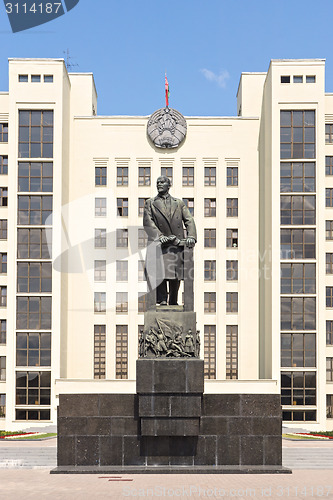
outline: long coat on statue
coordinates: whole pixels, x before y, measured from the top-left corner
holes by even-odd
[[[159,196],[146,200],[144,211],[143,225],[148,237],[148,244],[146,262],[146,271],[151,281],[157,281],[157,285],[164,279],[183,279],[184,275],[183,268],[183,250],[184,246],[177,246],[168,244],[161,245],[158,238],[163,235],[168,236],[174,235],[180,240],[184,240],[185,237],[191,237],[197,240],[196,228],[194,220],[185,204],[182,200],[170,196],[171,207],[170,214],[166,209],[163,199]]]

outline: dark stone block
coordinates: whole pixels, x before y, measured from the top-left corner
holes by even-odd
[[[58,466],[74,465],[76,464],[75,455],[75,439],[73,436],[69,437],[69,436],[64,437],[58,435],[57,458],[57,462]]]
[[[184,418],[185,419],[179,418],[174,419],[170,418],[162,418],[152,419],[149,418],[145,419],[141,419],[141,434],[149,436],[197,436],[199,433],[199,419],[197,418],[192,419]]]
[[[249,418],[246,418],[236,417],[234,418],[229,418],[228,421],[228,433],[231,435],[241,435],[245,436],[253,434],[252,429],[252,423],[253,419]]]
[[[89,435],[106,436],[112,435],[111,434],[111,418],[105,417],[89,417],[88,419],[87,417],[86,432],[85,434]],[[76,433],[79,434],[81,433]]]
[[[59,397],[59,417],[74,417],[95,416],[99,415],[99,394],[61,394]]]
[[[278,436],[270,436],[264,437],[264,465],[282,465],[282,435]]]
[[[280,395],[264,394],[248,394],[240,396],[241,400],[241,416],[268,417],[281,417],[281,408]]]
[[[122,465],[123,457],[123,438],[119,436],[114,436],[110,437],[104,437],[100,438],[100,466],[118,465]]]
[[[135,394],[100,394],[100,416],[137,416],[138,412],[138,408],[137,397]]]
[[[224,435],[228,434],[228,430],[227,426],[228,422],[228,417],[202,417],[200,420],[200,435]]]
[[[236,436],[217,436],[217,465],[240,465],[240,437]]]
[[[123,465],[145,465],[146,461],[146,458],[140,454],[141,447],[140,444],[140,438],[136,436],[125,436],[123,439],[124,448],[123,449]]]
[[[253,435],[274,436],[282,436],[282,420],[277,417],[264,417],[262,418],[253,418]]]
[[[63,436],[85,435],[87,432],[87,417],[58,417],[58,435]],[[93,416],[89,418],[94,418]]]
[[[186,392],[191,393],[204,393],[204,361],[199,359],[186,360]]]
[[[170,456],[194,456],[196,452],[197,441],[197,437],[170,437],[169,445],[170,449],[169,450]]]
[[[162,393],[182,393],[186,392],[186,361],[180,360],[165,360],[161,360],[153,361],[154,365],[154,377],[153,392]]]
[[[186,455],[181,455],[179,456],[171,456],[169,457],[169,461],[170,465],[177,466],[193,466],[194,459],[193,455],[185,456]]]
[[[136,361],[136,393],[149,393],[153,392],[153,370],[154,366],[151,360],[145,359],[140,359]]]
[[[201,417],[201,396],[190,394],[185,394],[187,395],[170,396],[170,415],[173,417]]]
[[[263,465],[264,461],[263,442],[263,438],[259,436],[241,436],[241,465]]]
[[[85,436],[76,436],[76,465],[80,466],[99,465],[99,437]]]
[[[169,437],[143,437],[142,440],[141,454],[148,456],[152,456],[155,457],[159,456],[164,457],[169,455],[170,448],[169,443],[170,440]]]
[[[152,395],[139,395],[139,417],[166,417],[170,415],[170,395],[150,394]]]
[[[111,435],[130,436],[137,436],[139,430],[138,425],[138,420],[130,417],[111,417]]]
[[[208,394],[203,394],[202,416],[238,416],[240,413],[240,395]]]
[[[154,466],[159,466],[164,465],[168,466],[170,463],[170,457],[168,456],[147,456],[147,465]]]
[[[217,448],[217,436],[199,436],[198,438],[196,454],[194,458],[194,465],[215,465],[217,456],[216,452]]]

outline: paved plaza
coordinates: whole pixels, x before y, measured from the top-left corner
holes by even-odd
[[[322,498],[333,499],[333,443],[322,441],[293,441],[283,440],[283,465],[293,468],[293,474],[281,475],[188,475],[184,474],[160,475],[118,475],[114,474],[76,475],[50,475],[50,469],[56,465],[56,439],[42,441],[0,441],[0,498],[5,500],[10,499],[67,499],[110,498],[114,499],[137,498],[260,498],[317,499]]]

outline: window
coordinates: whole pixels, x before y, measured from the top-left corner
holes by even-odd
[[[0,207],[7,207],[8,205],[8,188],[6,187],[0,187]]]
[[[106,217],[107,213],[107,199],[105,198],[95,198],[95,217]]]
[[[116,281],[128,281],[128,261],[124,260],[119,260],[121,261],[116,261]]]
[[[6,357],[4,356],[0,356],[0,381],[6,381]]]
[[[117,186],[128,186],[129,177],[128,176],[128,167],[121,166],[119,167],[118,165],[117,170]]]
[[[52,259],[52,244],[51,237],[52,235],[51,230],[41,229],[36,229],[32,228],[30,229],[18,229],[17,242],[17,257],[20,259]]]
[[[237,313],[238,311],[238,293],[236,292],[227,292],[226,295],[226,312],[229,313]]]
[[[298,162],[281,162],[280,167],[281,188],[281,192],[315,192],[315,163],[313,162],[302,163]]]
[[[316,197],[311,195],[293,195],[289,196],[281,196],[280,204],[281,208],[281,225],[314,225],[316,222]]]
[[[300,372],[281,372],[281,405],[316,405],[316,372],[310,372],[302,371]]]
[[[116,292],[116,313],[122,314],[127,313],[128,313],[128,293],[126,292]]]
[[[7,325],[7,323],[5,319],[1,319],[3,320],[0,320],[0,345],[5,345],[6,343]]]
[[[138,185],[141,186],[150,186],[151,182],[151,168],[149,167],[139,167]]]
[[[215,313],[216,311],[216,292],[204,292],[204,312],[207,313]]]
[[[327,359],[326,357],[326,381],[329,382],[333,382],[333,359],[332,357],[328,357]]]
[[[145,261],[143,260],[139,260],[138,263],[138,281],[146,281],[145,270]]]
[[[216,379],[216,325],[204,325],[204,379]]]
[[[307,75],[306,78],[306,83],[315,83],[316,81],[316,76],[314,75]]]
[[[204,185],[207,186],[216,186],[216,167],[205,167],[204,170]]]
[[[23,111],[19,111],[19,158],[53,158],[53,111]]]
[[[28,372],[21,371],[16,373],[16,405],[50,405],[51,387],[51,372],[28,371]]]
[[[18,198],[18,225],[51,225],[52,223],[51,217],[52,213],[52,196],[32,196],[20,195]]]
[[[145,204],[148,198],[139,198],[138,201],[138,216],[141,216],[141,218],[144,214],[144,210]]]
[[[6,307],[7,305],[7,287],[5,286],[0,286],[0,307]]]
[[[326,345],[333,345],[333,321],[331,320],[327,320],[326,323]]]
[[[5,219],[0,219],[0,240],[7,240],[7,222],[9,222]]]
[[[204,229],[204,246],[206,247],[215,248],[216,246],[216,229]]]
[[[226,263],[226,279],[229,281],[237,281],[238,279],[238,261],[236,260],[227,260]]]
[[[51,366],[51,333],[16,333],[16,366]]]
[[[333,253],[326,253],[326,274],[333,274]]]
[[[333,287],[326,287],[326,308],[333,308]]]
[[[333,175],[333,156],[326,156],[325,159],[325,174],[326,176],[330,176]]]
[[[102,167],[98,166],[96,167],[95,168],[95,186],[106,186],[107,184],[107,167]]]
[[[316,333],[299,334],[283,333],[281,336],[281,367],[316,367]]]
[[[34,83],[40,83],[41,81],[41,75],[31,75],[31,82]]]
[[[7,175],[8,173],[8,156],[0,155],[0,174]]]
[[[52,297],[23,297],[17,297],[16,318],[16,328],[19,330],[27,329],[38,330],[51,329],[51,321]]]
[[[226,328],[226,379],[238,379],[238,325],[227,325]]]
[[[7,253],[0,252],[0,274],[7,274]]]
[[[183,198],[183,201],[186,206],[188,209],[191,215],[194,216],[194,198]]]
[[[97,313],[105,313],[106,311],[106,293],[104,292],[95,292],[94,295],[94,312]]]
[[[106,248],[106,229],[104,228],[97,228],[99,229],[95,229],[95,237],[94,239],[95,243],[95,248]]]
[[[315,422],[316,420],[316,412],[315,410],[301,411],[293,410],[289,410],[287,411],[283,411],[282,413],[282,417],[283,421],[301,422],[305,421],[304,422],[308,421]]]
[[[204,280],[207,281],[216,281],[216,260],[205,260],[204,263]]]
[[[44,83],[53,83],[54,79],[53,75],[44,75]]]
[[[128,377],[128,325],[116,325],[116,379],[127,379]]]
[[[52,263],[35,263],[21,262],[17,264],[17,293],[52,293]]]
[[[18,167],[18,192],[52,192],[53,188],[53,163],[49,162],[41,163],[37,162],[31,163],[23,162],[19,162]]]
[[[26,75],[20,74],[19,76],[18,74],[18,79],[20,83],[27,83],[28,81],[28,75]]]
[[[238,199],[236,198],[227,198],[226,202],[227,204],[227,209],[226,216],[229,217],[238,217]]]
[[[138,295],[138,313],[145,313],[146,311],[146,293],[139,292]]]
[[[226,232],[226,247],[229,248],[237,248],[238,246],[238,229],[227,229]]]
[[[105,282],[106,280],[106,260],[95,260],[94,263],[94,281],[100,281]]]
[[[144,229],[145,228],[138,228],[138,248],[145,248],[147,245],[148,241],[148,237]]]
[[[204,216],[207,217],[216,217],[216,199],[214,198],[205,198],[204,201]]]
[[[5,418],[6,414],[6,394],[0,394],[0,418]]]
[[[183,166],[183,171],[182,169],[183,175],[182,173],[183,182],[183,186],[194,186],[194,167],[191,167]]]
[[[227,186],[238,186],[238,167],[227,167]]]
[[[333,240],[333,221],[331,220],[327,220],[325,221],[326,229],[326,240]]]
[[[173,167],[168,166],[170,167],[161,167],[161,176],[162,176],[166,177],[170,179],[171,184],[172,186],[173,180]]]
[[[117,198],[117,215],[121,217],[128,217],[128,198]]]
[[[333,143],[333,124],[325,124],[325,143],[328,144]]]
[[[19,421],[45,421],[50,420],[50,410],[42,409],[44,410],[24,410],[20,409],[20,410],[16,409],[15,416],[16,414],[16,420]]]
[[[8,123],[0,123],[0,142],[4,142],[7,143],[8,141]]]
[[[281,159],[298,158],[315,158],[315,110],[310,110],[306,111],[280,111],[281,123]]]
[[[331,420],[333,417],[333,395],[326,395],[326,410],[327,408],[326,414],[326,418],[330,418]],[[1,408],[0,410],[0,417],[1,415]]]
[[[290,76],[281,76],[281,83],[290,83]]]
[[[105,379],[106,375],[106,325],[95,325],[94,328],[94,379]]]
[[[316,264],[291,264],[281,264],[281,294],[312,294],[316,293]]]
[[[119,248],[123,248],[128,247],[128,229],[117,229],[116,232],[116,246]]]
[[[315,234],[315,229],[281,229],[281,259],[311,259],[315,258],[316,251]]]
[[[298,75],[294,75],[293,78],[293,82],[296,83],[303,83],[303,76],[299,75],[298,77]]]
[[[281,297],[281,330],[316,330],[316,298],[289,298]]]
[[[333,189],[331,188],[326,188],[326,207],[333,207]]]

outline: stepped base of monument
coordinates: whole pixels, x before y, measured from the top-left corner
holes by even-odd
[[[292,470],[281,466],[126,466],[122,467],[112,466],[82,466],[78,467],[70,466],[60,466],[50,471],[51,474],[291,474]]]

